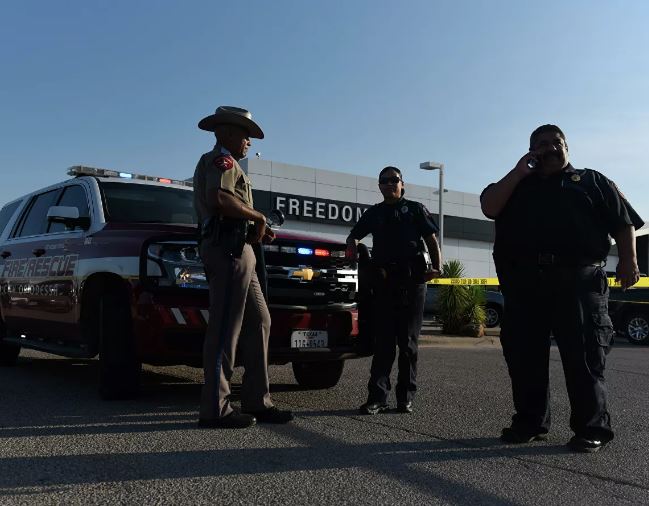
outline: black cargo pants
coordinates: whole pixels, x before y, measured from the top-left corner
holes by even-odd
[[[390,374],[395,358],[397,345],[399,349],[396,395],[398,404],[413,400],[417,388],[416,384],[418,341],[421,329],[426,291],[426,284],[412,282],[397,285],[389,282],[375,288],[373,301],[372,324],[374,343],[374,352],[368,386],[368,402],[386,402],[391,389]]]
[[[548,432],[550,425],[549,365],[550,333],[554,336],[561,357],[571,409],[570,426],[577,436],[608,441],[613,438],[607,404],[607,394],[604,377],[605,362],[613,334],[612,322],[608,314],[608,287],[605,270],[597,266],[572,267],[550,266],[522,267],[496,263],[505,303],[504,315],[501,330],[501,343],[511,379],[515,412],[512,418],[512,427],[519,432],[533,434]]]

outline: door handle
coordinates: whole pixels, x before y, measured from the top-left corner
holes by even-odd
[[[6,251],[2,251],[2,253],[0,253],[0,256],[4,259],[9,258],[7,257],[11,256],[11,253],[12,252],[4,250]]]
[[[37,248],[32,250],[32,254],[38,257],[39,257],[45,254],[46,250],[41,248]]]

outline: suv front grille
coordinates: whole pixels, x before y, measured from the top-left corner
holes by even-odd
[[[351,268],[349,262],[345,257],[345,245],[316,241],[310,241],[279,238],[272,243],[274,251],[265,246],[265,260],[268,279],[268,295],[272,304],[305,306],[355,302],[357,287],[357,271]]]
[[[355,270],[345,269],[320,269],[309,267],[288,267],[267,265],[269,297],[273,304],[282,304],[303,305],[354,302],[357,288],[357,276]]]

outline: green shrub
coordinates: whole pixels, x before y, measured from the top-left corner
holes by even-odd
[[[486,298],[485,292],[483,287],[475,285],[465,287],[468,289],[467,304],[465,308],[465,316],[464,314],[465,323],[460,332],[464,335],[469,335],[475,337],[480,337],[483,333],[486,320],[485,306]]]
[[[439,317],[442,324],[443,332],[449,334],[458,334],[465,323],[463,317],[464,309],[467,305],[468,296],[468,292],[464,286],[454,285],[442,285],[439,289],[439,296],[438,300],[439,310]],[[464,269],[461,263],[457,260],[451,260],[444,263],[442,267],[442,277],[447,278],[456,278],[463,277],[464,273]]]
[[[484,307],[485,303],[485,295],[483,287],[475,285],[470,286],[462,285],[442,285],[439,290],[439,317],[442,324],[442,331],[447,334],[453,334],[477,336],[481,335],[486,318]],[[460,260],[449,260],[442,265],[442,277],[449,278],[460,278],[464,276],[464,268]]]

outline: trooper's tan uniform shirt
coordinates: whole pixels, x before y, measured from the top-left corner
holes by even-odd
[[[253,208],[252,186],[249,178],[229,152],[217,144],[213,150],[203,155],[197,165],[194,178],[195,205],[198,213],[199,223],[215,214],[207,205],[207,194],[221,189],[239,198],[249,207]],[[232,168],[226,168],[231,164]]]
[[[230,389],[229,382],[232,375],[238,346],[245,372],[241,392],[241,410],[248,412],[260,411],[271,407],[267,362],[270,327],[270,315],[255,270],[255,256],[250,244],[245,245],[241,257],[233,259],[221,246],[208,239],[202,242],[200,251],[209,284],[210,298],[209,319],[203,351],[203,362],[205,381],[201,396],[200,419],[207,420],[229,415],[233,411],[229,401]],[[200,223],[207,218],[218,215],[208,205],[208,194],[221,190],[230,193],[252,208],[252,186],[248,177],[228,151],[217,144],[213,150],[203,155],[197,165],[194,175],[194,203]]]

